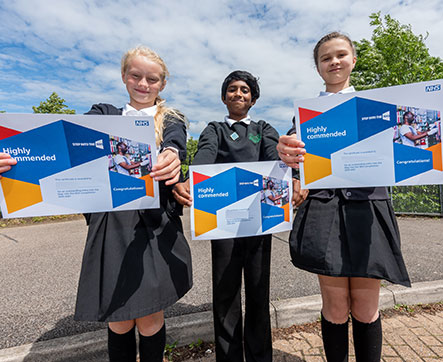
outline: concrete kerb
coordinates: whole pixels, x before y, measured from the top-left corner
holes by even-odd
[[[0,362],[46,361],[75,360],[82,360],[80,356],[105,354],[107,337],[106,330],[95,331],[74,336],[66,337],[0,350]],[[279,328],[288,327],[294,324],[301,324],[315,321],[319,318],[321,306],[321,295],[304,297],[270,302],[272,326]],[[443,301],[443,280],[415,283],[410,288],[398,286],[382,287],[380,298],[380,309],[387,309],[399,304],[405,305],[434,303]],[[175,317],[167,318],[167,339],[170,344],[176,342],[178,346],[189,344],[200,339],[209,341],[213,340],[213,324],[211,312],[202,312]]]
[[[394,299],[394,305],[402,305],[425,304],[439,302],[443,302],[443,280],[436,280],[438,281],[433,281],[417,283],[413,284],[412,288],[407,288],[395,285],[393,285],[385,289],[392,291]]]
[[[105,354],[107,347],[107,329],[97,331],[84,333],[73,336],[58,338],[46,341],[37,342],[16,347],[0,350],[0,362],[21,362],[26,361],[41,362],[46,361],[50,362],[54,361],[79,361],[90,360],[85,356],[91,356]]]

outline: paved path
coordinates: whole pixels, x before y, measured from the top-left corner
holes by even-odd
[[[386,362],[403,361],[435,361],[443,359],[443,310],[434,315],[425,313],[414,316],[396,315],[396,316],[383,319],[383,326],[384,336],[383,340],[382,361]],[[312,330],[288,333],[285,338],[276,339],[273,344],[274,354],[273,362],[295,362],[304,361],[308,362],[321,361],[326,361],[323,351],[322,342],[320,335],[319,328],[312,328]],[[204,358],[189,360],[187,361],[215,362],[215,355],[211,352]],[[350,361],[355,361],[355,356],[353,350],[352,338],[350,338]],[[352,332],[352,324],[350,324],[350,336]]]
[[[274,350],[275,361],[325,361],[323,353],[318,321],[321,299],[319,295],[271,302],[272,323],[275,331]],[[384,332],[383,351],[383,361],[434,361],[443,359],[443,312],[441,308],[433,315],[429,312],[418,312],[415,316],[393,314],[382,319]],[[0,362],[57,362],[61,361],[68,362],[103,362],[107,361],[106,348],[106,330],[101,330],[68,337],[59,338],[0,350]],[[183,344],[195,343],[199,337],[204,340],[212,340],[212,320],[210,311],[167,318],[168,344],[178,340]],[[391,308],[395,305],[408,305],[417,300],[427,303],[443,300],[443,281],[415,283],[410,289],[396,286],[385,288],[381,291],[380,303],[382,309]],[[213,352],[198,360],[202,362],[211,362],[215,361]],[[352,340],[350,340],[350,352],[352,357]]]
[[[105,336],[102,324],[73,322],[72,318],[79,270],[86,229],[83,220],[69,222],[4,229],[0,229],[0,361],[105,361]],[[407,267],[416,289],[397,288],[386,283],[384,288],[389,302],[380,301],[383,307],[391,307],[396,303],[409,304],[443,301],[443,219],[423,218],[400,218],[399,222],[402,239],[402,247]],[[316,276],[299,270],[290,264],[286,233],[274,235],[272,257],[271,296],[275,327],[286,327],[294,323],[304,323],[317,319],[320,308]],[[181,343],[189,343],[201,338],[211,338],[211,309],[210,256],[209,243],[204,241],[190,241],[194,270],[194,287],[181,301],[167,310],[169,342],[177,340]],[[186,214],[184,220],[185,229],[189,225]]]

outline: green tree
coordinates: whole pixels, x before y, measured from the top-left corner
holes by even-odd
[[[359,42],[355,42],[357,57],[356,67],[351,75],[351,82],[357,90],[361,90],[426,81],[443,78],[443,59],[431,56],[427,47],[424,42],[428,35],[416,35],[412,32],[411,25],[403,25],[389,15],[381,16],[380,12],[370,15],[370,25],[374,27],[371,40],[363,39]]]
[[[46,101],[40,102],[40,105],[38,107],[32,106],[34,113],[42,113],[63,114],[75,114],[75,110],[70,110],[66,104],[65,105],[65,100],[59,97],[56,92],[53,92]]]
[[[198,140],[194,140],[192,136],[187,140],[187,156],[186,160],[182,163],[182,171],[185,176],[189,170],[189,166],[192,162],[195,154],[197,150],[198,142]]]

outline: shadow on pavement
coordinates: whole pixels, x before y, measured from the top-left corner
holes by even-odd
[[[73,315],[60,319],[52,329],[44,333],[37,338],[30,349],[28,355],[22,360],[25,362],[48,362],[48,353],[51,347],[45,346],[37,342],[47,341],[57,343],[57,338],[77,335],[83,333],[97,331],[106,327],[106,323],[92,322],[78,322],[73,320]],[[57,347],[54,351],[50,359],[52,361],[79,362],[79,357],[77,353],[73,353],[72,349],[67,348],[66,353],[63,353],[63,349]],[[88,351],[81,355],[82,361],[107,361],[107,356],[106,349],[101,349]]]

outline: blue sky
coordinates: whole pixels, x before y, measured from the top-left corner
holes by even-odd
[[[226,110],[220,99],[220,86],[225,76],[231,71],[237,69],[247,70],[260,78],[261,97],[251,111],[252,118],[267,120],[282,133],[289,129],[294,99],[314,97],[323,87],[310,54],[315,43],[325,33],[335,30],[345,32],[354,40],[369,39],[372,33],[368,15],[377,11],[391,15],[402,23],[411,25],[416,34],[429,34],[426,43],[432,55],[443,57],[443,3],[439,0],[403,1],[385,0],[359,1],[294,0],[206,1],[153,0],[145,1],[118,0],[114,1],[94,0],[42,0],[32,3],[28,0],[0,1],[0,110],[15,113],[28,113],[54,91],[66,100],[67,105],[78,113],[86,112],[93,103],[106,102],[122,107],[128,100],[120,75],[120,58],[126,50],[140,44],[146,45],[158,52],[168,66],[171,76],[162,95],[170,105],[184,112],[190,120],[190,134],[195,138],[209,121],[222,119]]]

